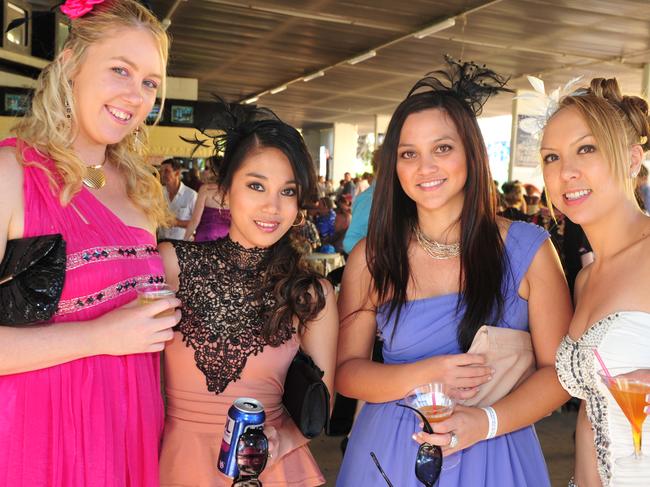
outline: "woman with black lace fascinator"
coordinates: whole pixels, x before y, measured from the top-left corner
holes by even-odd
[[[269,461],[260,479],[265,486],[314,486],[323,484],[324,480],[307,446],[307,441],[282,407],[283,385],[289,366],[300,346],[325,374],[323,380],[332,394],[338,329],[338,318],[332,286],[301,265],[299,252],[291,246],[290,233],[302,223],[304,204],[312,199],[317,190],[314,166],[299,131],[278,119],[270,110],[229,104],[220,100],[216,105],[212,128],[221,132],[212,139],[216,151],[223,152],[223,160],[217,170],[218,180],[231,213],[230,235],[213,242],[175,242],[160,244],[167,279],[183,303],[181,320],[172,340],[165,349],[165,388],[167,400],[167,415],[161,457],[161,485],[230,486],[233,481],[220,473],[216,467],[228,409],[238,397],[252,397],[263,403],[266,413],[265,432],[269,439]]]
[[[441,486],[541,487],[550,485],[544,458],[532,424],[563,404],[568,397],[558,382],[553,365],[555,351],[569,323],[571,308],[567,287],[554,250],[545,231],[528,223],[507,221],[497,217],[487,153],[476,119],[488,97],[504,90],[505,80],[484,66],[447,59],[447,69],[430,74],[415,85],[393,115],[386,134],[367,238],[356,246],[348,259],[339,297],[340,328],[336,380],[337,391],[366,402],[353,428],[338,479],[337,486],[386,485],[386,477],[398,487],[433,486],[438,478]],[[457,405],[452,415],[433,425],[433,433],[423,433],[419,418],[409,410],[396,406],[411,390],[425,383],[444,383],[454,398],[469,404],[490,386],[498,389],[500,376],[482,354],[467,353],[481,325],[531,332],[537,368],[518,388],[478,407]],[[383,364],[372,362],[369,358],[376,330],[383,335]],[[442,446],[442,471],[430,454]],[[385,471],[385,478],[372,461],[376,458]]]

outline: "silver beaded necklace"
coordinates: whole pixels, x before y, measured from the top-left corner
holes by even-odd
[[[451,244],[447,244],[441,243],[427,237],[422,231],[418,225],[414,225],[414,232],[419,244],[430,257],[437,260],[443,260],[458,257],[460,254],[460,243],[458,242]]]

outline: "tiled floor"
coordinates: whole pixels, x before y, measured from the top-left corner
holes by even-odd
[[[554,414],[538,423],[536,427],[545,455],[553,487],[566,487],[572,471],[573,453],[573,434],[576,418],[576,413],[563,412]],[[327,486],[334,486],[341,459],[340,442],[342,437],[329,437],[322,435],[311,442],[311,449],[321,469],[327,480]]]

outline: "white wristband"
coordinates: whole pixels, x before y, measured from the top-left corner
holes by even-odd
[[[490,439],[495,437],[497,433],[498,427],[498,417],[494,408],[488,406],[480,408],[486,413],[488,420],[488,432],[485,439]]]

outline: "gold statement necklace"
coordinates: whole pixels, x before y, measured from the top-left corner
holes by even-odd
[[[414,228],[414,232],[419,244],[428,255],[433,259],[440,260],[458,257],[460,254],[460,243],[446,244],[440,243],[427,237],[417,224]]]
[[[92,189],[99,189],[103,187],[106,183],[106,178],[103,169],[104,164],[106,163],[106,159],[100,164],[90,166],[86,166],[86,171],[82,181],[85,186]]]

